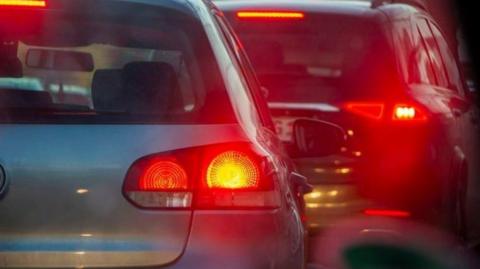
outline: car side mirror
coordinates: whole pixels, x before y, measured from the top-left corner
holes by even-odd
[[[335,154],[341,152],[341,148],[345,146],[347,137],[343,129],[337,125],[327,122],[318,120],[306,119],[299,119],[294,122],[293,129],[293,137],[295,150],[293,155],[298,158],[319,157]]]
[[[479,95],[478,87],[477,87],[476,83],[472,80],[467,80],[467,81],[468,97],[473,101],[478,101]]]

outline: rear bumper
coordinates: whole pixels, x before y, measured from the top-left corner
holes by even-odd
[[[289,211],[276,210],[198,211],[194,212],[187,244],[183,252],[179,257],[175,252],[166,258],[174,260],[167,264],[157,265],[158,253],[121,250],[110,252],[92,250],[88,251],[54,251],[38,252],[27,257],[23,252],[0,252],[0,267],[4,268],[7,264],[15,264],[14,268],[50,268],[54,267],[66,268],[73,264],[78,268],[100,267],[105,268],[115,268],[122,267],[135,268],[141,263],[143,268],[165,268],[174,269],[178,268],[215,269],[229,268],[233,269],[278,268],[303,268],[305,233],[299,217],[292,217]],[[110,259],[115,259],[116,265],[112,267]],[[165,252],[161,255],[170,255]]]
[[[267,211],[198,211],[194,213],[191,231],[186,249],[181,257],[175,262],[165,267],[174,269],[179,268],[207,268],[211,269],[220,268],[244,269],[249,268],[302,268],[304,254],[304,238],[305,234],[300,224],[288,220],[287,216],[283,220],[281,210]]]
[[[307,225],[310,232],[315,233],[321,230],[332,226],[343,219],[349,217],[356,215],[361,214],[364,209],[371,205],[369,201],[361,197],[355,184],[324,184],[322,185],[315,185],[313,191],[305,196],[306,204]]]

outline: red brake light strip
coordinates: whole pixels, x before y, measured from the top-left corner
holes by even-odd
[[[237,12],[237,17],[241,19],[274,19],[303,19],[305,16],[305,14],[301,12],[281,11],[241,11]]]
[[[403,218],[407,218],[411,216],[411,213],[407,211],[399,210],[379,209],[367,209],[362,212],[366,215],[371,216],[375,216],[392,217]]]
[[[20,7],[46,7],[46,1],[42,0],[0,0],[0,6]]]

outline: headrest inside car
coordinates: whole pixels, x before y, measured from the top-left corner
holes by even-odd
[[[126,100],[122,88],[121,69],[100,69],[95,72],[92,83],[92,96],[94,108],[99,111],[120,112],[126,112]]]
[[[49,93],[44,91],[18,90],[6,89],[2,89],[0,92],[0,107],[7,108],[22,108],[26,107],[31,108],[50,108],[53,104],[52,99]]]
[[[126,112],[133,114],[162,114],[169,110],[178,85],[178,81],[175,71],[171,65],[163,62],[132,62],[125,65],[123,69],[105,69],[96,71],[92,83],[92,94],[94,106],[97,111]]]
[[[178,87],[178,80],[174,68],[169,64],[161,62],[133,62],[126,65],[122,71],[122,79],[125,92],[129,99],[128,107],[130,112],[139,113],[164,113],[169,110],[174,95]]]
[[[0,77],[11,77],[18,78],[23,76],[23,67],[22,62],[16,57],[12,57],[14,58],[0,58]]]

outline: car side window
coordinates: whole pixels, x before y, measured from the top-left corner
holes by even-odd
[[[462,90],[463,89],[463,85],[461,76],[457,62],[451,51],[447,42],[443,35],[436,25],[432,23],[429,24],[440,51],[444,63],[448,78],[450,88],[455,88],[451,90],[457,90],[460,94],[464,94]]]
[[[411,52],[409,54],[409,60],[408,58],[409,66],[409,82],[412,83],[436,84],[436,79],[433,70],[431,60],[419,30],[417,26],[414,24],[413,33],[413,44]]]
[[[439,49],[435,40],[428,24],[427,20],[422,18],[417,21],[417,26],[420,32],[423,41],[428,52],[437,83],[435,84],[441,87],[448,88],[449,84],[442,57]]]
[[[413,69],[417,70],[417,68],[410,68],[410,55],[413,51],[412,46],[412,39],[409,30],[409,23],[406,19],[402,21],[395,21],[393,26],[392,33],[393,42],[395,49],[396,53],[395,53],[398,60],[399,67],[403,76],[405,81],[412,82],[417,76],[413,75]]]
[[[217,21],[224,35],[241,65],[239,65],[249,85],[249,89],[261,118],[264,126],[273,131],[275,131],[275,128],[269,112],[268,106],[265,100],[262,95],[259,82],[253,70],[253,68],[243,49],[241,44],[236,35],[224,18],[222,14],[214,14]]]

